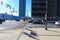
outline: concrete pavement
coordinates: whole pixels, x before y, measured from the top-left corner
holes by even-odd
[[[46,29],[41,27],[40,28],[38,27],[34,28],[36,27],[32,28],[28,28],[36,32],[38,36],[34,38],[38,38],[37,39],[32,38],[34,37],[28,37],[30,36],[23,34],[25,33],[22,34],[21,38],[18,39],[21,40],[38,40],[36,39],[42,40],[60,40],[60,28],[48,28],[48,30],[44,30]],[[22,30],[20,27],[23,27],[22,28],[26,25],[26,22],[22,22],[20,25],[17,21],[16,25],[18,23],[19,26],[21,26],[17,28],[4,30],[0,30],[0,40],[17,40],[18,36],[19,37]],[[25,32],[29,34],[32,32],[26,29],[22,32],[24,32]],[[33,24],[29,25],[32,26],[33,26]],[[27,26],[28,26],[28,25],[27,24]],[[35,25],[34,24],[34,26],[35,26]],[[37,25],[36,24],[36,26],[37,26]],[[40,26],[41,26],[41,25],[40,24]],[[12,28],[12,27],[11,26],[11,28]]]
[[[48,28],[48,30],[45,30],[45,28],[33,28],[32,30],[36,31],[38,35],[36,38],[40,40],[60,40],[60,28]],[[13,30],[10,30],[0,31],[0,40],[17,40],[17,39],[19,36],[22,29],[17,29]],[[18,39],[21,40],[37,40],[24,34],[22,34],[21,38]],[[30,34],[30,31],[28,30],[25,30],[23,31],[27,33]]]
[[[13,40],[13,38],[16,40],[17,37],[19,32],[16,32],[16,30],[7,30],[3,31],[0,31],[0,40]]]
[[[38,34],[37,39],[42,40],[60,40],[60,28],[48,28],[48,30],[45,30],[45,28],[36,28],[31,30],[35,30],[37,33]],[[23,34],[21,38],[19,39],[22,40],[37,40],[35,39]],[[29,34],[31,32],[27,30],[24,31],[27,32]]]

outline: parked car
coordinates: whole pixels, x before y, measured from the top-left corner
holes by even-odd
[[[0,19],[0,24],[2,24],[2,19]]]
[[[58,21],[57,22],[56,20],[55,25],[60,26],[60,20]]]
[[[5,19],[3,18],[1,18],[3,23],[4,21],[5,23]]]
[[[0,24],[3,24],[1,23],[6,21],[5,20],[4,18],[0,18]]]
[[[20,21],[20,19],[15,19],[16,21]]]
[[[43,19],[35,19],[33,22],[33,24],[44,24],[45,23]]]
[[[28,22],[32,23],[34,20],[34,18],[33,18],[28,21]]]

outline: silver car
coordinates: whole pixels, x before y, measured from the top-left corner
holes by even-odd
[[[60,20],[58,21],[57,21],[54,23],[58,26],[60,26]]]

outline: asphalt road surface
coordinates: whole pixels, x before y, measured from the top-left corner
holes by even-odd
[[[27,22],[21,20],[21,21],[9,20],[7,20],[1,24],[0,25],[0,30],[4,30],[11,29],[17,29],[24,28],[24,26],[25,26]],[[45,25],[39,24],[34,24],[30,23],[31,28],[32,27],[45,28]],[[48,28],[60,28],[60,26],[56,26],[56,25],[52,23],[48,23],[47,27],[48,25]]]
[[[0,25],[0,30],[4,30],[11,29],[16,29],[19,28],[17,29],[21,28],[25,28],[24,27],[26,24],[26,22],[21,20],[21,21],[9,20],[7,20],[1,24]]]

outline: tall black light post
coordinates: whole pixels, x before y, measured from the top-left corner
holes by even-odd
[[[46,0],[46,8],[45,19],[45,30],[47,30],[47,17],[48,9],[47,11],[48,7],[48,0]]]
[[[27,11],[27,18],[28,16],[28,9]]]
[[[1,0],[1,5],[3,5],[3,1]]]

